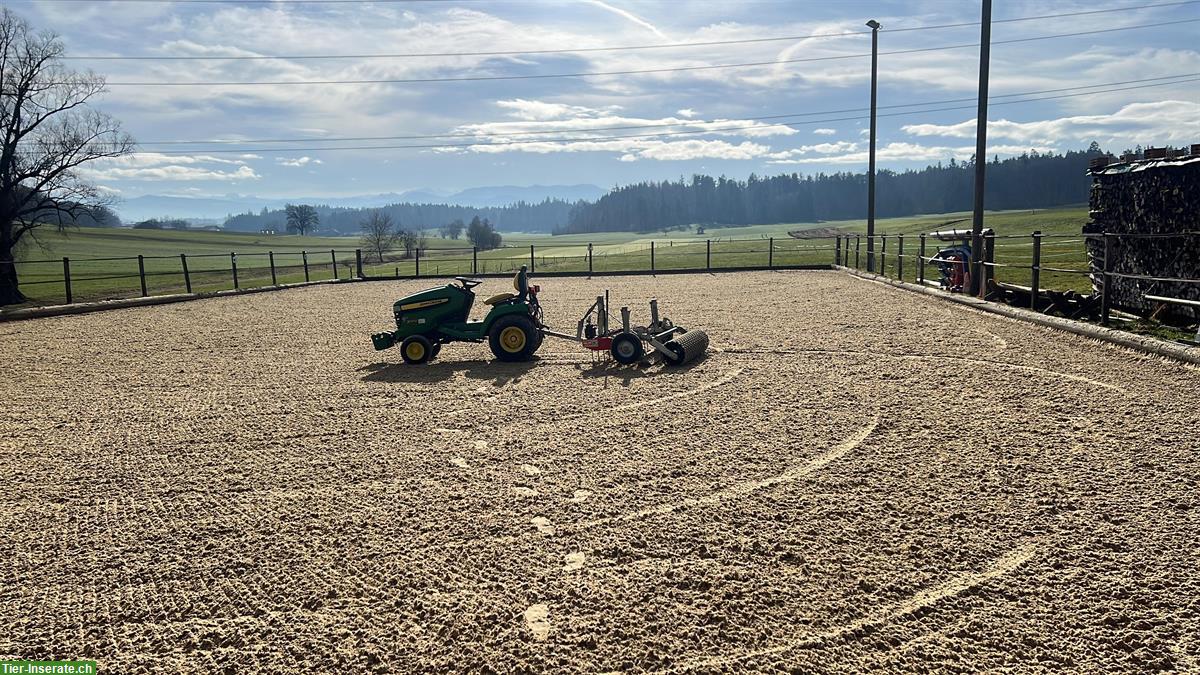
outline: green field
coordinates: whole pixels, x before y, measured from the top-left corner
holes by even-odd
[[[74,301],[138,296],[142,293],[137,256],[142,255],[148,295],[185,291],[181,254],[185,254],[194,292],[234,288],[231,253],[235,253],[239,288],[272,285],[271,258],[273,252],[276,284],[305,281],[304,260],[307,252],[308,280],[328,279],[336,276],[346,278],[355,274],[356,237],[310,237],[193,231],[84,228],[60,234],[48,229],[39,232],[40,245],[26,246],[17,257],[22,289],[34,305],[60,303],[66,300],[62,257],[69,257]],[[474,253],[467,241],[428,238],[419,260],[421,277],[510,272],[531,262],[535,272],[588,271],[590,242],[592,271],[600,272],[643,270],[653,268],[664,270],[691,268],[813,264],[831,264],[835,258],[830,230],[848,234],[865,232],[865,220],[815,223],[792,223],[738,227],[709,227],[704,234],[679,230],[652,234],[630,233],[598,233],[582,235],[506,234],[504,248]],[[1032,247],[1027,235],[1038,229],[1049,235],[1043,246],[1044,264],[1069,269],[1087,268],[1080,230],[1087,217],[1086,208],[988,213],[985,222],[999,234],[1020,234],[1023,238],[998,240],[996,259],[999,263],[1028,266]],[[969,214],[945,214],[879,220],[878,234],[906,234],[904,278],[916,279],[917,234],[950,227],[969,228]],[[398,251],[387,252],[382,260],[364,250],[364,273],[369,276],[413,276],[419,261]],[[1086,290],[1091,284],[1085,276],[1043,272],[1043,287]],[[999,279],[1028,284],[1029,269],[998,268]],[[889,238],[884,267],[889,276],[896,276],[896,238]],[[787,233],[809,231],[824,238],[798,239]],[[966,218],[963,222],[946,226],[947,222]],[[865,240],[861,260],[865,264]]]
[[[1034,230],[1043,232],[1041,266],[1074,272],[1042,271],[1039,286],[1043,288],[1091,293],[1091,278],[1080,273],[1088,270],[1087,257],[1081,231],[1088,218],[1087,207],[1048,210],[989,212],[985,214],[984,227],[993,229],[997,235],[994,261],[1000,266],[994,268],[996,280],[1024,285],[1030,285]],[[890,277],[898,277],[897,258],[899,239],[893,235],[905,235],[903,277],[911,281],[917,279],[916,256],[919,250],[919,235],[939,230],[971,229],[971,213],[965,212],[880,220],[876,227],[877,234],[888,234],[886,256],[882,256],[883,270]],[[865,220],[828,222],[821,225],[849,233],[866,233]],[[926,255],[933,255],[939,242],[929,238]],[[865,238],[860,253],[860,266],[865,267]],[[928,267],[927,276],[935,271]],[[880,250],[880,242],[877,238],[876,247]]]

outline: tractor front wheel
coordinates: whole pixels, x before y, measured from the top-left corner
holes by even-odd
[[[539,332],[534,324],[528,317],[517,315],[509,315],[497,319],[489,333],[489,347],[498,360],[511,362],[528,360],[539,345]]]
[[[422,335],[415,335],[407,338],[401,343],[401,354],[404,361],[409,364],[415,365],[427,362],[433,356],[433,348],[430,341]]]

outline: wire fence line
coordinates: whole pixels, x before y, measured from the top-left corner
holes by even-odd
[[[376,251],[361,249],[297,249],[283,246],[271,251],[158,255],[75,257],[20,260],[15,263],[22,290],[38,305],[62,304],[120,298],[258,288],[341,279],[391,279],[512,274],[524,264],[536,274],[557,275],[698,271],[721,269],[781,269],[827,265],[833,262],[833,237],[809,239],[777,238],[741,239],[723,237],[710,239],[647,241],[618,244],[573,242],[563,243],[510,244],[488,249],[471,246],[392,248]]]
[[[623,243],[548,242],[506,245],[489,249],[470,246],[438,246],[418,248],[296,250],[285,246],[270,251],[23,260],[16,263],[22,288],[39,304],[61,304],[117,298],[260,288],[335,280],[413,279],[469,275],[490,276],[513,274],[523,265],[536,275],[561,276],[819,268],[837,263],[927,285],[941,285],[942,268],[956,264],[940,258],[937,251],[953,242],[927,235],[875,235],[877,246],[865,246],[868,238],[860,233],[803,237],[782,237],[643,240]],[[989,234],[984,237],[983,254],[960,270],[980,280],[981,295],[992,298],[1018,292],[1028,307],[1044,310],[1060,306],[1055,299],[1069,294],[1087,310],[1094,306],[1103,322],[1107,322],[1113,305],[1109,291],[1117,281],[1136,283],[1144,297],[1185,307],[1196,300],[1189,294],[1161,292],[1162,284],[1180,284],[1200,289],[1200,279],[1176,274],[1137,274],[1088,259],[1088,240],[1200,238],[1200,232],[1145,234],[1032,234]]]
[[[1069,315],[1068,303],[1076,313],[1071,318],[1094,315],[1107,326],[1120,296],[1123,310],[1154,309],[1140,314],[1155,315],[1168,306],[1183,316],[1200,317],[1194,308],[1200,305],[1200,267],[1190,276],[1146,270],[1139,260],[1140,271],[1119,270],[1120,256],[1114,252],[1121,242],[1182,240],[1185,244],[1200,245],[1200,232],[1047,234],[1037,231],[1029,234],[983,234],[981,254],[972,253],[967,262],[946,257],[940,250],[954,243],[969,244],[970,233],[937,236],[922,234],[906,236],[919,247],[916,252],[905,253],[905,235],[841,235],[836,245],[839,264],[921,284],[937,286],[960,292],[975,288],[981,298],[1015,301],[1037,311],[1055,311]],[[930,265],[937,266],[936,279],[926,277]],[[1077,251],[1062,251],[1063,244],[1078,245]],[[1126,282],[1125,289],[1115,288],[1118,280]],[[1088,242],[1094,244],[1089,255]]]

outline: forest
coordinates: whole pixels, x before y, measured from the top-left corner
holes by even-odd
[[[808,175],[794,173],[762,178],[752,173],[746,180],[696,175],[676,181],[644,182],[616,188],[595,202],[546,199],[539,203],[520,202],[504,207],[479,208],[446,204],[391,204],[380,209],[403,229],[436,230],[451,222],[485,218],[500,232],[552,232],[556,234],[596,232],[646,232],[695,224],[741,225],[854,219],[866,217],[866,173],[839,172]],[[995,158],[987,165],[987,209],[1045,208],[1087,202],[1090,182],[1085,173],[1090,158],[1104,154],[1095,142],[1086,150],[1054,154],[1029,153],[1006,159]],[[974,163],[951,161],[904,172],[880,170],[877,177],[877,214],[879,218],[971,210]],[[315,231],[322,234],[358,234],[366,217],[376,209],[315,206],[318,222]],[[286,210],[264,210],[232,216],[225,221],[226,230],[287,232]]]
[[[867,174],[840,172],[807,176],[795,173],[768,177],[751,176],[745,181],[696,175],[687,180],[640,183],[617,188],[594,203],[579,203],[572,209],[567,226],[555,229],[555,233],[650,231],[694,224],[742,225],[855,219],[866,218]],[[1030,153],[988,163],[985,202],[988,209],[1042,208],[1087,202],[1090,179],[1084,174],[1090,158],[1104,154],[1095,142],[1086,150],[1055,154]],[[950,162],[902,172],[882,170],[877,173],[876,204],[878,218],[971,210],[973,197],[974,162]]]
[[[321,234],[357,235],[370,212],[380,211],[389,216],[399,228],[429,230],[437,229],[457,220],[467,222],[475,218],[486,219],[502,231],[548,232],[567,223],[573,204],[562,200],[548,199],[536,204],[521,202],[502,207],[473,207],[445,204],[422,204],[402,203],[373,208],[332,207],[320,205],[314,206],[318,220],[314,231]],[[226,219],[224,226],[227,230],[256,232],[264,230],[288,231],[286,209],[269,210],[265,208],[259,212],[234,215]]]

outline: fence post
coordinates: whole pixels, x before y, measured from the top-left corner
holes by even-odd
[[[477,260],[478,247],[473,245],[472,274],[478,274],[478,258]]]
[[[706,270],[711,272],[711,240],[706,240]]]
[[[532,243],[530,246],[530,263],[529,272],[532,273],[535,271],[535,248]]]
[[[655,266],[655,245],[654,241],[650,241],[650,267],[653,275],[656,271]]]
[[[835,235],[835,265],[842,265],[842,235]]]
[[[773,243],[773,236],[768,239],[769,242],[768,269],[773,271],[773,252],[774,248]]]
[[[236,290],[239,288],[239,284],[237,268],[236,253],[234,252],[230,252],[232,280],[233,280],[234,290]]]
[[[920,239],[918,259],[917,261],[918,269],[918,281],[923,286],[925,285],[926,251],[926,236],[923,232],[918,239]]]
[[[589,277],[593,272],[593,244],[589,242],[588,247],[588,269]]]
[[[421,250],[419,247],[415,249],[415,272],[414,277],[419,278],[420,276],[420,266]]]
[[[330,251],[332,264],[332,271],[334,279],[339,279],[337,267],[337,263],[335,250],[331,249]]]
[[[1042,234],[1040,230],[1033,233],[1033,250],[1031,268],[1031,276],[1030,309],[1037,311],[1040,280],[1040,272],[1041,252]]]
[[[994,233],[983,237],[983,258],[980,265],[982,271],[982,275],[980,279],[980,299],[988,299],[989,293],[990,282],[995,276],[994,257],[995,237]]]
[[[355,249],[356,261],[356,265],[357,277],[361,279],[363,278],[363,266],[362,253],[361,249]]]
[[[142,297],[147,297],[148,293],[145,273],[144,264],[144,259],[143,255],[137,255],[138,262],[139,274]]]
[[[309,267],[308,263],[307,250],[302,251],[302,259],[305,279],[305,283],[310,281]]]
[[[886,277],[886,255],[887,235],[880,235],[881,243],[879,262],[879,268],[878,273],[882,276]],[[868,250],[868,256],[870,259],[871,252],[869,247]]]
[[[191,294],[192,292],[192,286],[190,278],[190,274],[187,262],[186,254],[180,254],[182,272],[184,277],[186,293]]]
[[[898,237],[897,260],[897,278],[902,281],[904,280],[903,270],[904,250],[904,235],[899,233]]]
[[[269,262],[271,274],[272,282],[273,287],[278,285],[277,280],[273,251],[269,251]]]
[[[856,241],[855,246],[855,265],[854,265],[856,269],[860,268],[861,237],[861,235],[856,234],[855,237]]]
[[[1102,288],[1101,323],[1106,326],[1109,324],[1111,307],[1112,285],[1111,281],[1112,259],[1112,236],[1107,232],[1103,233],[1104,249]]]
[[[63,257],[63,271],[64,275],[65,297],[67,304],[71,304],[73,300],[72,286],[70,272],[69,257]]]

